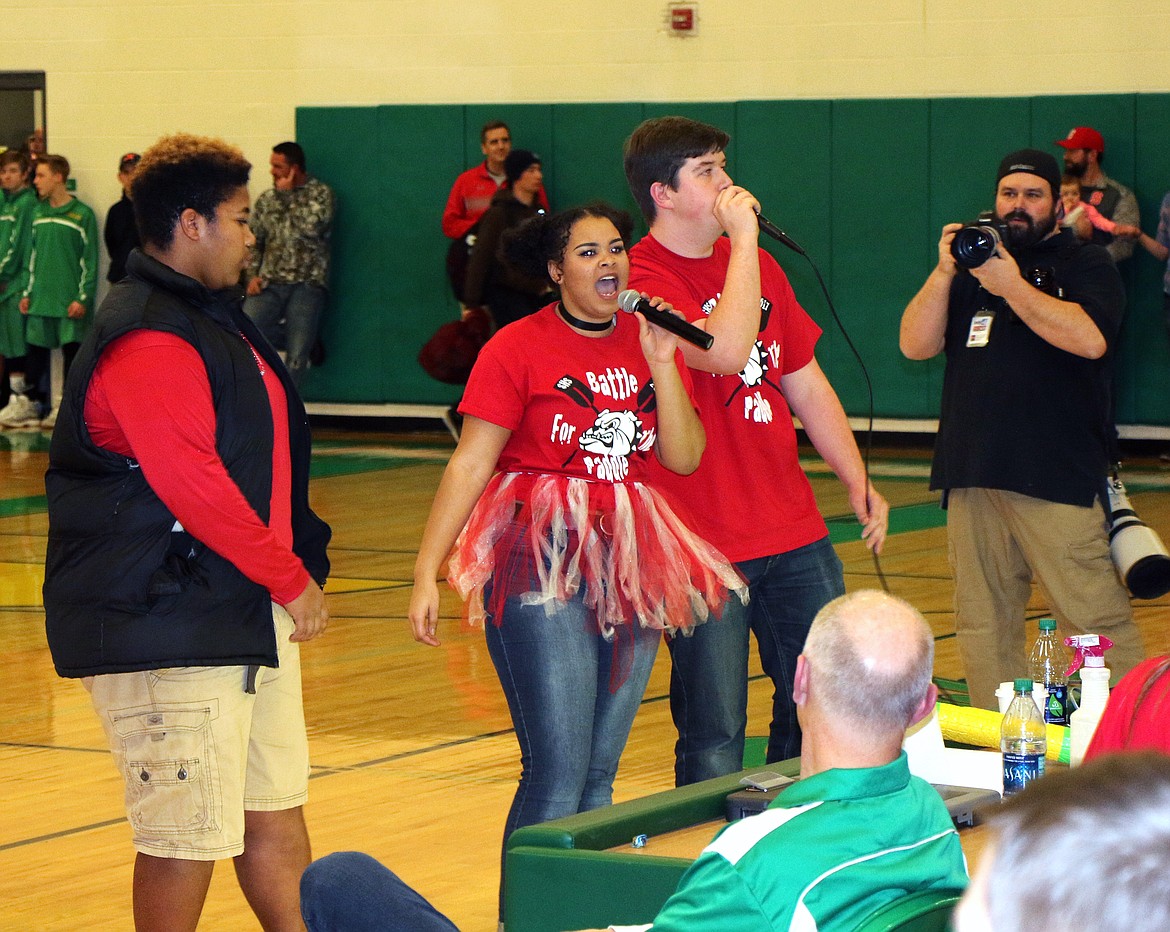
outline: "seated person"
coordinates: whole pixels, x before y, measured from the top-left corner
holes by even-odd
[[[396,875],[370,856],[359,852],[347,851],[334,853],[314,861],[303,873],[300,886],[302,915],[308,932],[458,932],[457,927]]]
[[[1162,655],[1145,660],[1123,677],[1111,691],[1108,703],[1084,757],[1085,762],[1107,753],[1122,750],[1155,750],[1170,755],[1170,671],[1170,656]]]
[[[1170,864],[1170,758],[1159,753],[1111,754],[1074,769],[1054,772],[1035,782],[989,816],[994,840],[983,856],[955,915],[955,932],[1028,932],[1032,930],[1123,929],[1127,932],[1163,932],[1170,927],[1170,901],[1164,885]]]
[[[684,930],[688,932],[794,929],[851,930],[870,913],[903,895],[925,889],[964,888],[968,879],[958,836],[940,796],[928,783],[910,775],[901,743],[906,729],[932,712],[938,690],[931,681],[934,638],[922,615],[904,601],[877,591],[863,591],[833,599],[816,615],[796,667],[794,696],[804,737],[801,755],[801,780],[782,791],[765,812],[731,824],[720,833],[694,863],[650,926],[610,926],[617,932]]]
[[[885,593],[868,590],[836,598],[818,612],[796,666],[794,697],[804,734],[800,780],[783,791],[764,812],[728,825],[700,855],[651,925],[609,927],[619,932],[681,930],[688,932],[794,929],[853,930],[859,920],[905,894],[928,889],[963,889],[968,879],[958,836],[939,794],[928,784],[910,774],[901,744],[906,730],[932,712],[938,691],[931,681],[934,641],[929,625],[911,605]],[[421,898],[376,862],[340,865],[348,870],[322,875],[315,863],[302,880],[302,910],[310,932],[411,928],[437,932],[453,929],[442,916],[411,926],[384,924],[397,902],[405,900],[413,911]],[[336,925],[322,923],[321,916],[335,916]]]

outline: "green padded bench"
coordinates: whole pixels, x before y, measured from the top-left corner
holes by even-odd
[[[656,836],[724,817],[726,795],[742,787],[740,779],[757,768],[518,830],[509,837],[506,856],[505,925],[507,932],[552,932],[651,922],[691,863],[691,859],[605,850],[630,843],[638,835]],[[799,759],[766,765],[768,769],[794,778],[799,772]]]

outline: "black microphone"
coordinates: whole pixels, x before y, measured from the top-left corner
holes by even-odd
[[[803,248],[761,213],[757,212],[757,219],[760,230],[802,256],[808,257]]]
[[[619,306],[627,313],[641,312],[649,322],[704,350],[709,350],[715,341],[713,335],[670,313],[653,306],[636,291],[628,288],[619,295]]]

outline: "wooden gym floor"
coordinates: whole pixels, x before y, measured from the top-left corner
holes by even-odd
[[[439,476],[453,445],[445,433],[392,434],[319,429],[311,495],[316,509],[334,527],[333,575],[327,590],[333,619],[327,635],[303,648],[305,699],[313,770],[307,814],[315,855],[355,848],[379,857],[468,932],[494,929],[500,833],[518,774],[519,756],[503,698],[479,631],[463,628],[459,600],[447,594],[439,650],[414,643],[405,620],[415,549]],[[132,852],[122,806],[121,785],[81,684],[55,676],[44,638],[40,590],[46,531],[43,479],[48,436],[36,431],[0,431],[0,621],[4,648],[0,655],[0,928],[18,930],[129,930]],[[892,503],[891,535],[880,563],[890,589],[923,610],[937,634],[936,676],[961,678],[953,637],[952,593],[941,512],[927,486],[929,439],[921,438],[875,452],[871,465],[874,481]],[[673,732],[666,700],[669,664],[662,650],[614,786],[618,801],[671,787]],[[809,449],[805,463],[846,569],[849,590],[879,586],[873,561],[861,543],[840,486]],[[1151,453],[1129,457],[1124,475],[1138,513],[1164,536],[1170,536],[1170,474]],[[230,931],[258,929],[226,863],[216,869],[201,928]],[[1134,603],[1150,654],[1169,650],[1170,599]],[[771,693],[753,663],[749,734],[765,734]],[[1031,603],[1033,622],[1045,610],[1039,593]]]

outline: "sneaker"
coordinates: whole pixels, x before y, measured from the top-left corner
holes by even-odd
[[[20,406],[19,400],[22,396],[21,393],[13,392],[9,395],[7,403],[0,409],[0,420],[14,414]]]
[[[25,395],[13,395],[8,404],[0,413],[0,428],[9,428],[29,426],[38,426],[41,420],[37,405]]]

